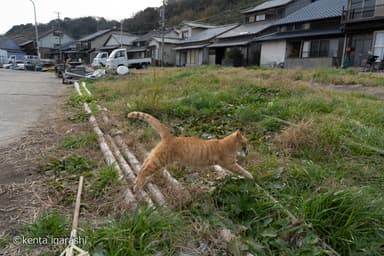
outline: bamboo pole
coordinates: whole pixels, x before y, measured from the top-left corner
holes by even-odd
[[[94,131],[97,136],[97,140],[99,144],[100,149],[103,154],[105,161],[109,166],[113,166],[118,174],[120,181],[124,177],[123,173],[111,151],[109,147],[105,141],[103,132],[102,132],[97,123],[96,119],[92,113],[92,111],[86,102],[85,104],[84,102],[83,107],[86,113],[90,114],[89,121]],[[136,199],[130,189],[126,188],[124,195],[124,200],[126,204],[129,209],[134,209],[137,207],[137,203]],[[76,81],[74,85],[77,92],[81,97],[82,95],[79,86]]]
[[[115,155],[119,165],[124,172],[128,181],[132,187],[136,178],[136,177],[132,170],[125,160],[120,151],[118,148],[110,135],[106,135],[107,140],[108,140],[114,154]],[[146,192],[143,190],[141,190],[136,193],[136,197],[137,196],[139,201],[145,201],[149,206],[153,206],[153,202]],[[156,203],[161,204],[165,204],[165,201],[162,201],[158,202],[155,200]]]
[[[102,147],[108,157],[107,157],[106,161],[109,162],[113,161],[116,168],[118,172],[122,174],[122,170],[127,176],[127,178],[131,185],[133,184],[136,177],[134,173],[121,154],[113,139],[108,135],[106,135],[109,142],[113,151],[104,149],[108,147],[104,140],[102,146]],[[153,204],[152,200],[159,205],[167,205],[164,197],[158,188],[153,185],[149,184],[147,187],[151,196],[151,199],[144,190],[140,190],[136,195],[139,201],[143,200],[148,203],[151,207]],[[98,126],[95,117],[91,115],[93,125],[95,132],[98,136],[100,138],[104,139],[103,133]],[[102,118],[105,123],[109,123],[109,118],[102,111]],[[88,95],[92,95],[86,86],[86,85],[83,81],[82,86]],[[88,105],[84,102],[84,108],[86,109],[87,113],[91,114],[92,112]],[[126,197],[129,199],[132,193],[126,193]],[[97,105],[98,110],[105,110],[99,105]],[[118,164],[115,162],[117,157]],[[113,156],[113,153],[116,157]]]

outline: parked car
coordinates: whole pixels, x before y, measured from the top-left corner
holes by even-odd
[[[105,70],[100,69],[96,70],[94,70],[86,66],[82,65],[68,65],[65,70],[62,74],[62,83],[65,84],[71,83],[77,81],[81,79],[95,79],[105,75]]]

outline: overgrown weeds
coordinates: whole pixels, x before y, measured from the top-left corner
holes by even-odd
[[[85,132],[87,133],[82,133],[70,136],[68,136],[61,138],[59,142],[60,146],[61,146],[66,149],[73,149],[78,148],[84,146],[93,146],[96,144],[97,140],[96,136],[94,133],[90,132]]]
[[[133,213],[124,213],[117,219],[108,221],[95,227],[91,226],[86,228],[80,233],[87,238],[87,248],[91,253],[107,255],[153,255],[160,253],[167,255],[174,253],[175,243],[183,230],[185,228],[181,218],[178,214],[163,209],[153,208],[139,208]]]
[[[181,135],[209,137],[221,137],[240,127],[245,128],[251,151],[249,159],[241,163],[254,174],[260,184],[303,222],[294,225],[284,211],[272,202],[248,180],[228,178],[214,185],[212,194],[202,190],[181,214],[184,222],[179,224],[191,223],[193,240],[199,240],[201,236],[219,240],[220,229],[227,228],[240,237],[229,249],[211,242],[216,251],[229,253],[250,251],[258,255],[332,255],[321,242],[326,242],[343,255],[382,255],[382,220],[379,214],[383,206],[380,195],[384,181],[384,165],[381,152],[384,148],[383,131],[383,103],[374,97],[361,94],[333,92],[310,87],[312,83],[331,84],[359,84],[379,87],[382,74],[362,74],[351,69],[339,70],[326,68],[311,70],[294,70],[251,68],[196,67],[187,69],[152,69],[136,71],[127,79],[108,80],[104,80],[90,85],[96,96],[114,115],[131,140],[152,146],[155,136],[151,129],[126,120],[126,113],[130,111],[143,111],[152,114]],[[100,191],[109,186],[100,176]],[[371,228],[367,228],[368,218],[374,223]],[[107,236],[105,232],[100,236],[101,242]],[[366,187],[370,187],[370,192],[364,192]],[[370,193],[378,198],[372,200]]]
[[[306,220],[311,223],[315,231],[336,249],[341,255],[358,255],[368,251],[370,255],[378,255],[384,252],[383,246],[384,232],[384,203],[383,198],[376,198],[367,191],[361,190],[355,190],[351,190],[331,191],[314,196],[305,201],[303,207],[303,213]]]

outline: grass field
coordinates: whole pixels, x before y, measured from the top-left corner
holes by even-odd
[[[65,181],[84,173],[92,183],[86,189],[85,199],[89,212],[99,204],[95,218],[98,222],[83,223],[79,233],[88,239],[86,249],[106,255],[156,255],[176,255],[180,252],[196,252],[189,255],[243,255],[247,251],[257,255],[335,255],[331,248],[341,255],[384,255],[384,199],[382,193],[384,182],[384,105],[382,100],[371,95],[359,92],[340,92],[316,88],[310,85],[327,84],[375,86],[384,86],[384,75],[326,68],[311,70],[291,70],[260,68],[205,67],[134,70],[125,78],[107,77],[87,85],[95,96],[84,99],[92,105],[95,101],[108,109],[114,124],[121,130],[126,141],[141,159],[159,140],[157,133],[144,122],[128,120],[126,116],[130,111],[144,111],[160,119],[177,135],[204,137],[220,137],[243,127],[250,142],[250,153],[246,159],[240,159],[240,164],[250,171],[263,189],[246,180],[235,177],[217,178],[213,170],[171,165],[169,171],[194,195],[189,201],[176,199],[172,210],[148,208],[129,215],[113,204],[119,183],[113,170],[102,165],[96,154],[88,154],[85,148],[95,147],[95,137],[83,129],[75,135],[62,137],[57,146],[67,152],[82,152],[83,157],[67,154],[66,158],[51,159],[43,171],[56,176],[50,179],[54,187],[65,187]],[[43,215],[25,228],[28,235],[39,232],[39,227],[48,222],[51,230],[63,232],[63,227],[53,222],[63,217],[56,212]],[[73,123],[85,123],[87,118],[81,111],[75,110],[68,120]],[[237,236],[226,244],[220,234],[223,229],[229,229]],[[68,102],[71,108],[80,109],[81,98],[72,95]],[[274,204],[264,191],[274,196],[281,204]],[[294,223],[287,210],[298,218]]]
[[[299,219],[301,223],[292,223],[283,210],[268,199],[263,192],[247,181],[231,178],[217,181],[214,177],[201,175],[200,179],[206,179],[211,188],[195,194],[194,198],[177,210],[183,224],[185,239],[206,240],[215,253],[240,255],[241,251],[250,251],[258,255],[330,255],[331,251],[323,245],[328,244],[341,255],[382,255],[384,251],[384,203],[382,192],[384,181],[384,108],[382,100],[364,93],[345,93],[313,88],[309,84],[360,84],[368,86],[381,86],[384,80],[380,74],[361,74],[351,70],[318,69],[314,70],[292,70],[245,68],[197,67],[185,68],[133,70],[127,78],[108,78],[89,85],[99,103],[108,108],[115,121],[129,139],[149,150],[158,140],[157,134],[144,123],[128,121],[126,114],[131,111],[142,111],[152,114],[171,127],[174,133],[190,136],[221,137],[240,127],[244,128],[250,141],[251,151],[248,158],[241,160],[242,165],[252,172],[258,183]],[[224,226],[242,238],[225,248],[218,240],[218,232]],[[196,177],[183,167],[173,166],[172,170],[175,177],[192,186]],[[193,228],[197,226],[204,226],[203,230]]]

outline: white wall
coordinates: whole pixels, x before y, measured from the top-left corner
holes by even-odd
[[[53,35],[53,33],[50,33],[39,40],[40,45],[39,46],[43,48],[49,48],[53,49],[55,45],[55,44],[59,44],[59,38]],[[73,40],[73,39],[68,36],[65,33],[61,39],[61,44],[64,44]]]
[[[272,41],[262,42],[261,50],[261,54],[260,65],[266,65],[277,64],[285,61],[286,51],[286,42],[285,40],[283,41]]]

